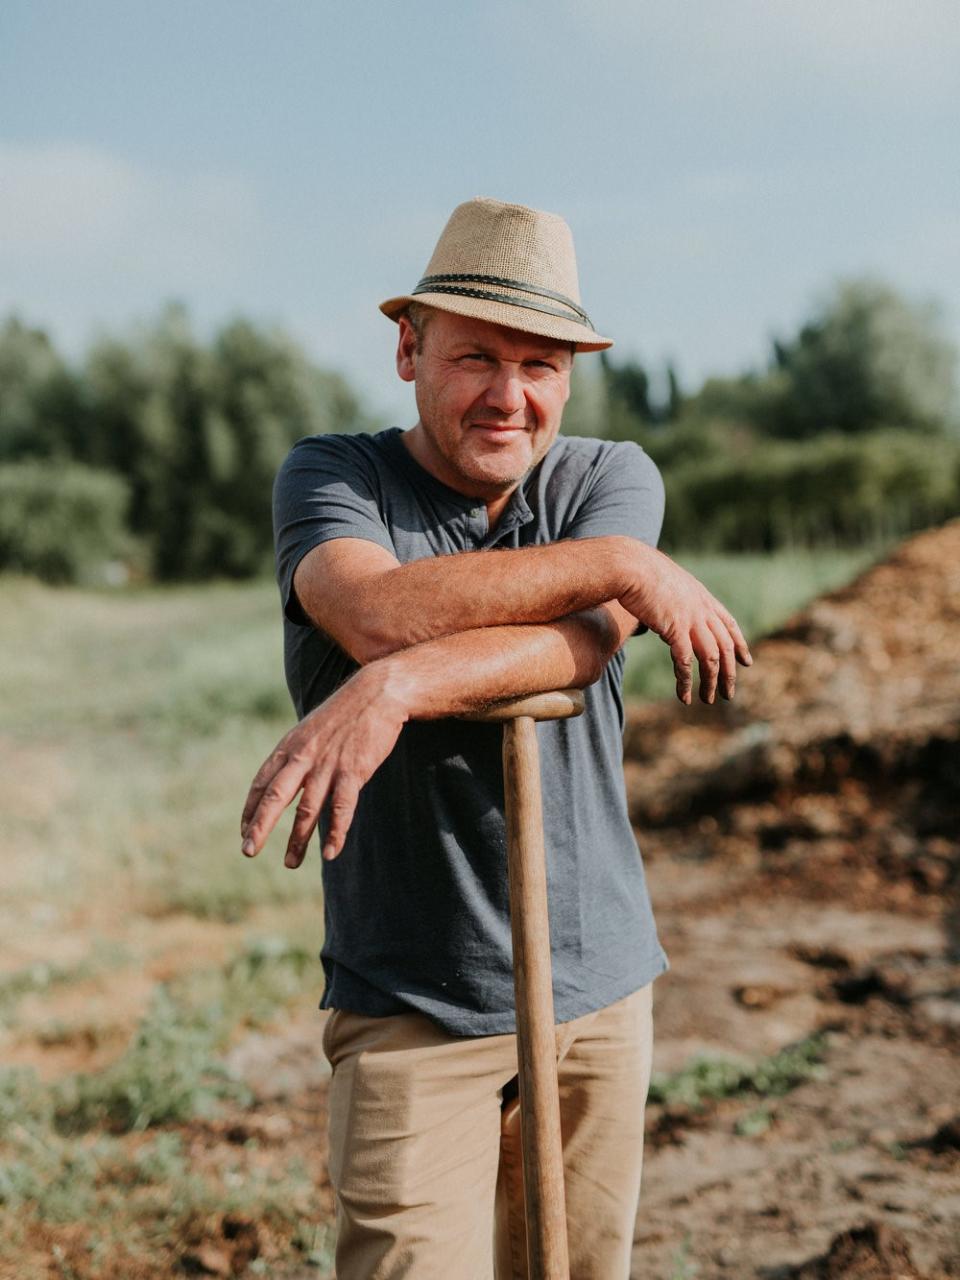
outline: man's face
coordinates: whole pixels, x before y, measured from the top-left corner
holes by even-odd
[[[407,437],[414,457],[441,481],[465,494],[491,500],[510,492],[543,457],[559,433],[562,412],[569,395],[572,353],[568,344],[434,309],[429,315],[420,352],[416,350],[416,336],[406,317],[401,317],[397,364],[401,378],[415,382],[420,421]]]

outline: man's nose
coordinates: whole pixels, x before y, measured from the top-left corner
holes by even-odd
[[[507,415],[516,413],[524,407],[525,401],[524,385],[518,369],[508,364],[501,364],[497,369],[486,395],[488,405]]]

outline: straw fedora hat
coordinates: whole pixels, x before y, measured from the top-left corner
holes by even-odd
[[[581,305],[572,233],[559,215],[480,197],[459,205],[450,216],[422,278],[410,294],[388,299],[379,309],[394,322],[413,301],[456,314],[473,317],[524,332],[576,344],[576,351],[598,351],[612,346],[612,340],[598,335]]]

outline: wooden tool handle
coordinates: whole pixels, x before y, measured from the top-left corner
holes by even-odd
[[[582,689],[565,689],[552,691],[498,702],[482,710],[464,715],[460,718],[473,721],[494,722],[507,722],[522,717],[528,717],[535,721],[562,719],[578,716],[584,711],[585,701]]]
[[[529,1274],[532,1280],[569,1280],[569,1269],[548,913],[539,757],[535,723],[531,716],[522,715],[504,724],[503,752],[508,860],[515,985],[523,1177]]]

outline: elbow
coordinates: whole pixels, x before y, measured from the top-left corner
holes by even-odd
[[[354,602],[346,645],[351,657],[363,666],[386,657],[405,647],[403,640],[395,631],[385,624],[382,612],[374,607],[364,607],[363,598]]]
[[[608,663],[622,646],[623,640],[619,626],[609,611],[602,607],[592,611],[591,622],[594,628],[595,642],[595,648],[599,667],[597,679]]]
[[[350,644],[350,656],[362,666],[366,665],[391,655],[399,650],[401,646],[395,643],[390,643],[378,637],[359,636]]]
[[[609,662],[621,647],[622,639],[619,628],[608,610],[601,607],[579,614],[585,629],[584,642],[580,647],[579,665],[583,685],[596,683],[602,676]]]
[[[349,637],[344,637],[346,642],[344,646],[351,657],[363,667],[388,656],[402,647],[395,639],[386,635],[381,629],[375,626],[361,626],[351,626]]]

